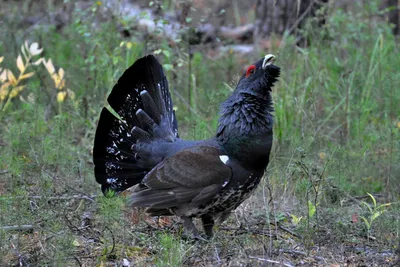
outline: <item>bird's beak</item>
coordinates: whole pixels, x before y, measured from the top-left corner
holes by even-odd
[[[265,70],[267,66],[272,64],[274,63],[276,59],[274,55],[270,54],[267,54],[264,58],[262,65],[262,69],[264,69]]]

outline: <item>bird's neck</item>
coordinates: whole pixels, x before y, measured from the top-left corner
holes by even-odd
[[[230,157],[234,158],[249,168],[256,169],[263,169],[268,165],[269,155],[272,145],[272,140],[273,114],[272,101],[270,97],[262,98],[246,93],[241,93],[225,101],[221,106],[221,114],[216,137],[217,141]]]

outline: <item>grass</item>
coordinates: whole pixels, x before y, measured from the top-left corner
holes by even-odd
[[[44,47],[43,57],[52,60],[56,69],[63,68],[65,72],[65,88],[58,88],[44,66],[34,66],[35,75],[23,81],[25,87],[0,114],[0,265],[65,265],[106,266],[121,263],[124,258],[140,266],[154,265],[161,266],[234,264],[266,265],[270,260],[288,264],[344,264],[389,265],[395,261],[395,250],[399,249],[400,213],[400,104],[399,46],[388,25],[380,20],[376,6],[364,4],[355,8],[354,13],[335,10],[321,29],[310,26],[303,29],[309,45],[296,47],[292,36],[287,36],[269,51],[277,55],[277,64],[282,67],[282,77],[274,89],[275,111],[274,146],[267,177],[254,195],[239,207],[226,223],[218,227],[216,238],[207,243],[196,243],[180,239],[180,227],[173,218],[150,218],[125,206],[125,196],[108,198],[102,196],[93,176],[92,147],[98,116],[112,87],[122,72],[140,56],[156,51],[165,68],[173,95],[182,138],[210,138],[215,132],[219,105],[230,93],[244,67],[265,53],[248,57],[227,53],[215,59],[207,56],[208,49],[203,48],[193,54],[189,62],[186,43],[182,42],[172,47],[164,40],[143,39],[140,32],[124,40],[116,30],[118,22],[111,20],[98,24],[100,8],[96,5],[86,10],[74,10],[71,21],[61,31],[52,26],[40,25],[29,31],[19,25],[12,6],[5,10],[9,11],[3,22],[8,24],[0,30],[0,56],[5,56],[0,66],[18,73],[16,62],[21,45],[27,40],[31,43],[37,41]],[[68,87],[76,96],[57,101],[57,94]],[[374,216],[370,208],[386,204],[385,211]],[[24,229],[11,231],[4,226],[16,226]]]

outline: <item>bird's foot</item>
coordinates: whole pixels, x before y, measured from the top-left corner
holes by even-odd
[[[186,240],[206,241],[208,241],[207,239],[200,234],[198,230],[193,223],[192,219],[188,217],[181,217],[181,218],[183,221],[183,229],[182,238]]]

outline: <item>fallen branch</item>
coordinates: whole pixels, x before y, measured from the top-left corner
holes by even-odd
[[[238,228],[224,227],[220,227],[219,230],[226,231],[230,231],[234,232],[235,235],[246,234],[260,235],[264,236],[273,237],[273,236],[271,233],[258,230],[249,229],[243,228]]]
[[[23,266],[26,264],[24,264],[25,262],[24,258],[18,250],[16,246],[15,246],[11,240],[9,240],[10,243],[12,248],[17,256],[17,258],[18,256],[19,266]]]
[[[4,226],[0,227],[0,230],[9,231],[19,230],[20,231],[30,230],[34,229],[34,226],[32,225],[14,225],[12,226]]]
[[[85,199],[93,202],[95,201],[94,199],[100,196],[96,195],[89,196],[83,195],[73,195],[71,196],[63,196],[55,197],[37,196],[27,196],[5,197],[0,197],[0,199],[21,199],[25,198],[32,199],[44,199],[49,201],[56,200],[64,200],[81,199]]]
[[[325,258],[324,258],[320,256],[311,256],[306,253],[302,251],[297,250],[285,249],[280,249],[278,250],[280,253],[293,254],[300,255],[305,257],[309,256],[319,261],[321,261],[326,262]]]
[[[284,231],[292,235],[293,236],[300,238],[301,238],[301,236],[294,232],[280,225],[277,225],[273,223],[270,223],[273,225],[278,227],[279,229]]]
[[[250,259],[254,259],[259,261],[271,263],[276,264],[282,265],[281,266],[293,267],[295,266],[289,263],[285,263],[273,260],[257,257],[251,256],[250,256],[249,257]]]

